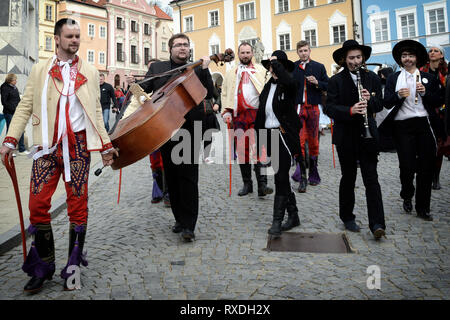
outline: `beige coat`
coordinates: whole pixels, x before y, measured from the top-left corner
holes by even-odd
[[[221,95],[222,109],[232,109],[236,116],[235,104],[236,80],[236,75],[237,65],[227,72],[224,78]],[[253,64],[257,71],[253,75],[250,79],[258,92],[260,94],[264,87],[266,80],[266,69],[260,64]]]
[[[89,151],[104,150],[112,146],[108,135],[104,126],[102,110],[100,103],[99,73],[95,67],[86,63],[80,58],[78,62],[78,71],[88,80],[78,88],[75,93],[85,112],[85,121],[87,140],[87,148]],[[52,60],[51,58],[34,65],[29,76],[22,99],[17,107],[12,120],[7,136],[18,140],[22,134],[29,119],[32,117],[33,135],[33,140],[35,145],[42,145],[41,102],[41,96],[45,81]],[[63,86],[63,82],[57,79],[50,77],[48,82],[47,99],[48,137],[50,144],[53,138],[57,110],[57,106]]]

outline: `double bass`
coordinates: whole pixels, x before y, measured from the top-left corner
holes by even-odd
[[[194,68],[202,64],[202,60],[193,62],[157,75],[151,75],[149,78],[132,85],[129,89],[141,105],[128,118],[120,119],[124,112],[129,96],[125,99],[119,118],[109,133],[112,144],[119,151],[119,155],[111,166],[115,171],[132,164],[158,149],[169,140],[184,123],[186,114],[206,97],[207,91],[200,81],[195,73]],[[161,76],[174,75],[165,85],[154,92],[150,96],[138,85]],[[231,62],[234,58],[234,53],[230,48],[223,53],[211,55],[210,59],[216,63]]]

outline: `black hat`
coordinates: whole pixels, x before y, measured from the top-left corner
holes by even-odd
[[[402,66],[401,61],[401,57],[402,53],[406,50],[412,50],[415,55],[417,59],[416,66],[417,68],[421,68],[423,66],[427,63],[429,58],[428,53],[426,49],[420,42],[412,40],[402,40],[395,45],[392,51],[392,55],[399,66]]]
[[[292,72],[295,68],[295,64],[287,58],[287,56],[285,52],[280,50],[277,50],[272,53],[271,57],[276,56],[278,61],[282,64],[288,72]],[[268,71],[272,62],[268,59],[264,60],[262,60],[261,63]]]
[[[339,64],[342,59],[350,49],[360,49],[363,53],[364,57],[366,61],[368,60],[371,54],[372,48],[368,46],[362,45],[361,45],[355,40],[351,39],[344,42],[341,48],[338,49],[333,52],[333,58],[336,63]]]

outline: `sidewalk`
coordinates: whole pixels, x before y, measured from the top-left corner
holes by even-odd
[[[21,243],[20,228],[20,222],[16,199],[12,181],[3,164],[0,164],[0,255]],[[33,160],[25,156],[17,155],[14,160],[19,187],[23,213],[25,228],[29,227],[29,215],[28,204],[29,192],[31,169]],[[52,198],[52,207],[50,211],[53,219],[55,217],[67,207],[65,201],[66,195],[63,181],[61,177],[56,191]],[[91,155],[91,167],[89,179],[89,188],[97,179],[93,172],[102,166],[100,152],[93,152]]]

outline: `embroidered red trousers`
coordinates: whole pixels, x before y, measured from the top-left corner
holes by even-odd
[[[305,157],[305,142],[308,141],[309,156],[318,156],[319,152],[319,125],[320,111],[317,105],[309,105],[303,104],[301,107],[299,116],[302,124],[302,127],[300,131],[300,140],[303,157]]]
[[[34,225],[37,224],[48,224],[52,221],[49,211],[51,207],[51,199],[57,187],[60,177],[64,175],[64,169],[61,142],[53,153],[46,155],[33,161],[30,186],[29,206],[30,214],[30,223]],[[88,211],[88,182],[90,163],[90,154],[87,150],[86,135],[85,131],[75,132],[75,145],[71,146],[70,159],[70,163],[71,181],[65,182],[67,209],[70,223],[74,223],[78,225],[87,223]]]

